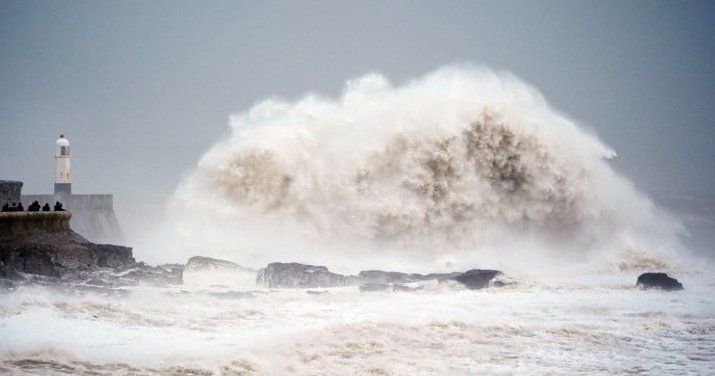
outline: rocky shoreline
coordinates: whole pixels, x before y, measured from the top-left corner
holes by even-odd
[[[327,267],[293,263],[272,263],[259,270],[247,268],[229,261],[199,256],[190,258],[186,265],[170,264],[151,266],[135,260],[129,247],[92,243],[71,230],[26,233],[0,239],[0,285],[9,288],[25,284],[69,284],[112,288],[145,284],[162,286],[200,283],[202,274],[207,276],[214,285],[229,284],[239,276],[260,286],[271,288],[322,288],[352,286],[360,286],[362,291],[392,290],[397,291],[409,290],[407,284],[420,281],[457,282],[471,289],[489,287],[492,280],[504,274],[494,270],[472,270],[462,273],[429,274],[425,275],[373,270],[363,271],[355,275],[343,275],[330,272]],[[501,281],[493,286],[503,286]]]
[[[411,291],[419,289],[421,283],[432,281],[439,283],[451,283],[468,289],[499,288],[513,283],[501,271],[474,269],[463,272],[421,274],[374,270],[361,271],[356,275],[345,275],[334,273],[324,266],[274,262],[258,270],[247,268],[230,261],[198,256],[190,258],[186,264],[168,264],[153,266],[135,260],[129,247],[92,243],[70,230],[49,232],[36,232],[0,238],[0,288],[11,289],[21,285],[77,285],[100,288],[115,288],[145,284],[157,286],[183,285],[228,286],[239,283],[275,289],[284,288],[302,288],[306,289],[356,286],[362,292],[383,291]],[[682,284],[662,273],[645,273],[638,278],[637,287],[644,289],[660,289],[668,291],[682,290]]]
[[[470,289],[479,289],[489,287],[501,287],[509,283],[496,278],[504,276],[502,272],[495,270],[487,270],[475,269],[464,272],[421,274],[411,274],[399,272],[374,270],[362,271],[355,275],[343,275],[330,272],[325,266],[318,266],[295,263],[271,263],[265,268],[259,270],[256,279],[257,284],[271,288],[317,288],[351,286],[360,286],[361,291],[380,291],[384,290],[403,291],[411,290],[408,284],[428,281],[447,282],[452,281],[460,284]]]
[[[133,285],[143,282],[159,284],[181,284],[181,269],[176,265],[149,266],[134,259],[131,248],[115,245],[92,243],[70,229],[50,232],[35,232],[0,238],[0,279],[5,287],[24,283],[47,284],[67,283],[72,284],[93,284],[107,286]]]

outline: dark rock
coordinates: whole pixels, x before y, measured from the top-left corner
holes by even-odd
[[[664,273],[644,273],[639,276],[637,280],[636,287],[643,289],[659,289],[667,291],[674,291],[683,290],[683,286],[677,279],[670,277]]]
[[[324,266],[316,266],[297,263],[271,263],[265,268],[259,270],[256,279],[257,284],[273,288],[318,288],[344,286],[352,284],[352,280],[346,280],[345,276],[331,272]]]
[[[92,244],[91,248],[96,254],[96,262],[98,267],[115,268],[124,267],[134,263],[134,259],[132,253],[132,249],[128,247],[105,244],[99,244],[89,243]]]
[[[470,289],[480,289],[485,288],[490,286],[490,282],[497,276],[503,274],[499,271],[495,270],[489,270],[473,269],[452,278],[450,278],[462,284],[466,287]]]
[[[0,277],[24,283],[50,285],[59,283],[75,285],[83,285],[89,288],[113,288],[141,283],[160,285],[181,284],[183,265],[176,264],[152,266],[136,262],[129,247],[91,243],[71,230],[35,232],[0,238]]]
[[[496,276],[501,275],[501,271],[473,269],[464,273],[452,272],[454,273],[412,274],[374,270],[362,271],[356,276],[351,275],[346,276],[330,272],[326,267],[300,264],[296,263],[271,263],[265,268],[258,271],[256,282],[267,287],[314,288],[320,288],[359,285],[360,291],[366,292],[371,291],[412,291],[420,288],[408,287],[404,284],[433,280],[442,281],[454,280],[471,289],[477,289],[492,286],[499,287],[507,284],[500,281],[492,281]]]
[[[7,276],[24,273],[59,278],[70,278],[85,271],[95,268],[114,268],[132,265],[136,262],[132,256],[131,248],[125,247],[92,243],[70,230],[53,232],[24,234],[0,239],[0,261],[3,265],[1,273]]]

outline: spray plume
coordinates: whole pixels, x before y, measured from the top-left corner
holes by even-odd
[[[593,135],[550,107],[538,91],[509,74],[476,67],[446,67],[396,88],[380,75],[372,74],[347,82],[343,95],[335,101],[310,95],[294,103],[269,99],[231,118],[232,135],[206,152],[195,169],[182,181],[170,203],[172,255],[205,254],[219,256],[247,264],[295,260],[351,268],[391,265],[415,270],[463,268],[477,265],[528,268],[548,257],[570,263],[577,260],[628,269],[669,263],[678,244],[679,224],[653,206],[649,200],[635,191],[629,182],[612,171],[606,160],[616,154]]]

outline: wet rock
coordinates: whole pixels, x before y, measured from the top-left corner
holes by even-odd
[[[70,230],[42,233],[31,233],[0,239],[0,261],[3,265],[0,272],[9,278],[15,278],[23,274],[28,274],[65,279],[70,279],[88,270],[95,268],[115,268],[135,264],[131,248],[119,246],[92,243]]]
[[[480,289],[485,288],[490,286],[490,282],[496,277],[502,274],[500,271],[494,270],[489,270],[473,269],[449,279],[452,279],[460,283],[469,289]],[[498,286],[503,286],[503,283],[499,283]]]
[[[320,266],[308,265],[297,263],[271,263],[265,268],[259,270],[256,279],[257,284],[273,288],[319,288],[345,286],[355,283],[351,280],[342,275],[330,272],[325,266]]]
[[[183,270],[183,282],[185,285],[204,286],[237,286],[246,287],[254,285],[257,271],[227,260],[216,259],[208,257],[198,256],[194,256],[189,259]]]
[[[230,271],[251,272],[255,272],[255,270],[248,268],[246,268],[236,263],[230,261],[200,256],[194,256],[189,259],[184,269],[185,272],[203,272]]]
[[[296,263],[273,263],[258,271],[256,282],[261,285],[277,288],[286,287],[319,288],[357,285],[362,292],[391,290],[396,291],[411,291],[422,288],[406,286],[411,283],[429,281],[455,281],[471,289],[477,289],[492,286],[500,287],[508,284],[493,278],[502,275],[501,271],[473,269],[463,273],[455,272],[451,273],[411,274],[391,271],[369,270],[360,272],[357,276],[351,275],[346,276],[330,272],[326,267],[300,264]]]
[[[358,275],[362,284],[403,284],[421,281],[436,280],[442,280],[451,279],[462,274],[457,272],[449,273],[436,273],[424,275],[414,273],[410,274],[397,272],[389,272],[377,270],[369,270],[367,271],[361,271]]]
[[[122,246],[92,243],[70,230],[61,231],[36,232],[0,238],[0,278],[12,280],[22,284],[49,285],[60,284],[82,286],[89,288],[114,288],[142,283],[157,285],[168,285],[181,284],[183,265],[175,264],[152,266],[134,260],[131,248]]]
[[[385,285],[395,283],[410,283],[419,280],[415,274],[409,274],[398,272],[392,272],[376,270],[369,270],[367,271],[362,271],[357,275],[365,285]]]
[[[667,291],[674,291],[683,290],[683,285],[676,279],[669,276],[665,273],[644,273],[639,276],[637,280],[636,287],[643,289],[659,289]]]

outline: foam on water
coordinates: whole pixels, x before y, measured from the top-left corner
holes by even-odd
[[[471,291],[436,285],[415,293],[361,293],[355,288],[335,288],[317,296],[303,290],[254,290],[252,298],[233,298],[203,290],[135,288],[125,297],[59,294],[46,289],[24,288],[11,294],[0,295],[0,354],[0,369],[15,374],[49,373],[62,369],[73,373],[128,374],[140,372],[156,374],[190,374],[213,373],[254,375],[305,374],[465,375],[476,374],[603,374],[640,373],[701,374],[715,373],[715,300],[711,293],[715,281],[706,282],[700,274],[685,277],[686,291],[675,293],[634,290],[632,281],[614,277],[595,285],[521,285],[503,289]]]

